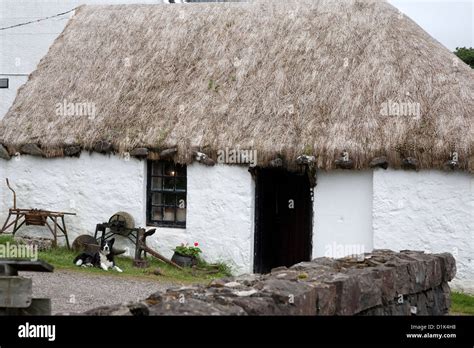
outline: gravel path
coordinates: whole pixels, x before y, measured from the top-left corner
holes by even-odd
[[[177,285],[170,283],[129,277],[109,276],[105,275],[87,274],[80,272],[61,270],[56,270],[52,273],[21,272],[20,276],[31,277],[33,280],[33,297],[52,298],[52,314],[65,314],[80,313],[99,306],[109,305],[124,302],[141,300],[153,293]]]

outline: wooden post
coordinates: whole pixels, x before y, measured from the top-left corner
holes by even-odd
[[[70,249],[70,246],[67,232],[66,227],[65,221],[64,219],[64,215],[61,215],[61,217],[63,228],[63,232],[65,236],[66,244],[68,249]]]
[[[55,216],[53,220],[54,222],[54,233],[53,231],[54,239],[54,246],[56,249],[57,245],[57,217]]]
[[[11,216],[11,212],[10,211],[5,222],[1,230],[0,229],[0,234],[6,232],[6,230],[9,226],[9,225],[7,226],[8,223]]]
[[[17,224],[20,218],[20,214],[18,213],[15,217],[14,229],[13,230],[12,234],[14,235],[16,233],[17,229],[18,229]]]
[[[0,315],[51,315],[51,303],[50,299],[32,299],[32,279],[18,276],[18,271],[29,271],[52,272],[54,267],[42,261],[33,261],[22,259],[0,259]]]
[[[33,298],[29,307],[20,309],[19,311],[19,315],[30,315],[36,316],[51,315],[52,308],[51,307],[51,299],[47,298]]]
[[[32,295],[32,279],[16,276],[0,276],[0,307],[17,308],[26,308],[31,305]]]
[[[179,269],[182,270],[182,267],[181,267],[172,261],[168,259],[159,253],[150,248],[146,244],[146,238],[151,235],[155,233],[156,229],[152,229],[146,232],[145,229],[140,229],[137,234],[137,241],[135,257],[137,264],[140,264],[142,252],[147,252],[151,255],[159,260]]]
[[[18,272],[16,268],[11,265],[7,264],[0,264],[0,275],[9,276],[17,276],[18,274]]]

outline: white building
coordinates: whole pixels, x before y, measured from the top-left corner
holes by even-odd
[[[158,227],[149,244],[168,257],[179,243],[199,241],[207,261],[227,261],[238,272],[266,271],[275,266],[289,264],[319,256],[341,256],[379,248],[410,249],[453,253],[459,266],[455,286],[474,291],[474,161],[473,156],[474,72],[391,5],[381,2],[323,2],[306,0],[295,2],[273,2],[242,4],[219,4],[88,6],[80,8],[26,82],[0,125],[0,143],[10,159],[0,159],[0,178],[9,178],[16,189],[19,207],[72,211],[78,215],[67,219],[70,237],[93,233],[97,223],[105,221],[118,210],[130,213],[138,226]],[[4,220],[11,203],[11,192],[0,184],[0,219]],[[38,56],[47,53],[43,46],[34,50]],[[40,151],[33,157],[31,147]]]

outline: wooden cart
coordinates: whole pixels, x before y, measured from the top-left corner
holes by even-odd
[[[53,235],[53,246],[57,247],[57,239],[64,236],[68,250],[70,247],[64,216],[67,215],[76,215],[75,213],[61,212],[36,209],[20,209],[16,207],[16,193],[11,187],[7,177],[6,182],[8,187],[13,193],[13,208],[9,208],[9,214],[0,231],[0,234],[5,233],[10,233],[14,235],[23,225],[30,226],[46,226]],[[10,232],[6,231],[13,226],[13,230]]]
[[[53,235],[53,246],[57,247],[57,238],[64,237],[69,250],[70,246],[64,217],[66,215],[76,215],[75,213],[59,212],[35,209],[23,209],[11,208],[7,218],[0,232],[0,233],[8,233],[8,229],[13,226],[13,230],[9,232],[14,235],[23,225],[30,226],[46,226]]]

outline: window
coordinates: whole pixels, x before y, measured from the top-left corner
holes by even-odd
[[[7,78],[0,78],[0,88],[9,88],[9,79]]]
[[[186,166],[176,164],[170,161],[148,161],[148,168],[147,197],[147,225],[174,227],[180,227],[184,228],[186,225],[186,189],[187,185],[186,172]]]

